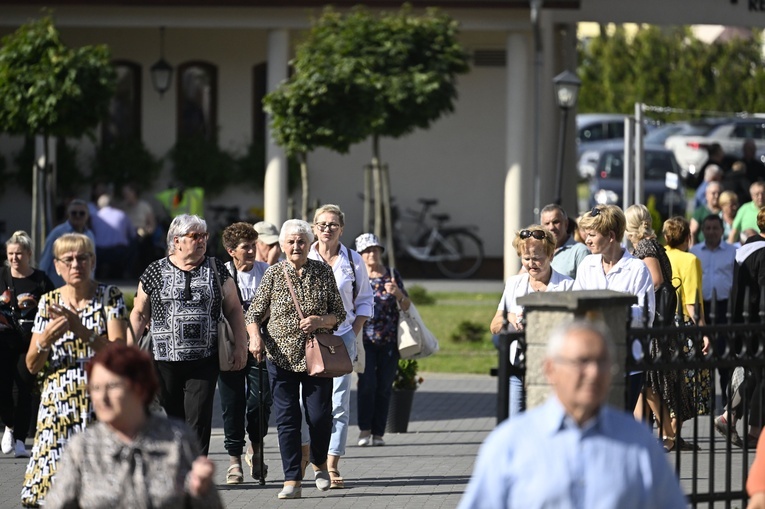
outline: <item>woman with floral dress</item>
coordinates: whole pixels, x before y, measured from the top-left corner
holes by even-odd
[[[94,418],[91,400],[88,394],[85,364],[95,353],[113,342],[124,342],[126,338],[126,309],[122,294],[117,287],[104,285],[92,279],[95,256],[94,245],[87,236],[75,233],[61,236],[53,245],[55,269],[65,282],[64,286],[42,296],[39,305],[29,349],[26,355],[26,365],[31,374],[37,373],[45,367],[45,377],[38,414],[37,430],[30,460],[26,470],[21,496],[22,505],[26,507],[38,507],[42,505],[53,481],[62,452],[71,437],[85,429]]]
[[[366,266],[374,296],[374,314],[363,326],[363,341],[365,360],[365,371],[358,374],[358,389],[357,398],[359,435],[358,446],[382,446],[393,382],[397,369],[399,356],[397,339],[398,333],[399,308],[405,311],[409,309],[411,303],[398,272],[382,265],[383,248],[375,234],[367,233],[359,236],[356,240],[356,249],[361,255]]]

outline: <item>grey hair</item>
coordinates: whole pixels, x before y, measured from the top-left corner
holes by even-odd
[[[601,320],[590,320],[579,318],[575,319],[567,319],[555,327],[549,338],[547,345],[546,357],[550,359],[554,358],[558,356],[567,337],[574,331],[584,331],[593,332],[601,337],[608,353],[609,359],[613,362],[613,355],[614,347],[609,327]]]
[[[192,230],[200,230],[203,232],[207,232],[207,226],[206,221],[197,215],[185,214],[181,214],[173,219],[168,229],[166,240],[168,249],[166,254],[173,254],[175,250],[174,239],[176,237],[184,235]]]
[[[708,182],[712,181],[714,179],[723,175],[723,170],[718,165],[712,164],[706,167],[704,180]]]
[[[549,204],[542,208],[540,212],[540,216],[547,213],[559,211],[566,220],[569,220],[568,216],[566,212],[561,205],[554,204]]]
[[[298,219],[289,219],[283,224],[279,234],[279,244],[282,245],[286,239],[287,236],[296,234],[301,235],[305,235],[309,244],[313,243],[314,239],[314,235],[310,224],[305,221]]]
[[[27,232],[22,230],[19,230],[14,232],[11,236],[5,243],[6,248],[13,244],[21,246],[23,250],[27,252],[31,256],[33,253],[33,243],[31,238]],[[7,258],[4,264],[9,265]]]

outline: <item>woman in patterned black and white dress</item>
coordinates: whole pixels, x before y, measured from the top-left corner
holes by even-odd
[[[222,312],[228,320],[236,338],[236,346],[234,370],[241,370],[246,364],[247,342],[242,309],[233,280],[223,261],[215,259],[215,267],[205,255],[208,235],[205,221],[197,216],[184,214],[176,217],[168,228],[167,240],[169,256],[153,262],[140,277],[138,289],[130,317],[132,328],[138,335],[149,325],[152,338],[152,350],[159,375],[160,387],[160,402],[169,416],[186,421],[196,433],[203,453],[208,455],[215,389],[219,372],[217,323]],[[221,286],[221,293],[212,269],[217,271]]]
[[[84,367],[86,362],[99,350],[113,342],[124,342],[126,337],[126,309],[122,295],[117,287],[101,284],[90,278],[96,258],[93,243],[87,236],[80,234],[66,234],[57,239],[53,246],[55,269],[65,282],[64,286],[44,295],[39,304],[29,349],[26,355],[26,366],[31,373],[38,373],[48,362],[38,415],[37,430],[30,460],[26,470],[21,496],[22,505],[26,507],[39,507],[50,489],[62,451],[72,436],[84,429],[94,419],[91,401],[87,391],[87,378]]]

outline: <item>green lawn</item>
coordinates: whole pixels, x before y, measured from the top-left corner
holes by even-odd
[[[477,293],[437,292],[428,294],[436,299],[435,304],[416,306],[427,326],[439,340],[440,351],[429,358],[418,360],[419,371],[435,372],[488,374],[490,369],[497,366],[497,352],[492,343],[489,327],[501,297],[501,293]],[[454,341],[450,338],[462,321],[469,321],[484,326],[482,340],[476,343]],[[132,309],[133,293],[129,292],[124,295],[127,307]]]
[[[431,293],[436,299],[435,304],[416,306],[427,326],[439,340],[440,350],[434,356],[417,361],[421,371],[456,373],[467,373],[488,374],[490,369],[497,366],[497,352],[492,343],[489,325],[496,311],[502,293]],[[482,339],[479,343],[455,342],[450,338],[462,320],[474,322],[485,327]]]

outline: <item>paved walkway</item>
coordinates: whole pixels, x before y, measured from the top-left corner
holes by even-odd
[[[482,441],[495,424],[495,405],[496,378],[474,375],[446,375],[424,373],[425,382],[415,394],[409,432],[404,434],[386,434],[386,447],[362,448],[355,445],[358,432],[355,422],[355,390],[352,395],[352,422],[346,454],[340,465],[347,489],[318,492],[311,480],[305,481],[302,500],[279,501],[276,497],[282,486],[281,466],[276,439],[276,429],[272,426],[265,441],[265,456],[270,472],[265,487],[247,477],[243,485],[227,486],[225,480],[228,457],[223,447],[223,435],[220,407],[217,401],[210,456],[216,463],[216,479],[226,507],[231,509],[258,507],[281,508],[358,508],[361,504],[365,509],[442,508],[455,508],[468,481],[476,453]],[[0,454],[0,509],[19,508],[19,491],[27,461]]]
[[[349,435],[347,453],[341,462],[341,472],[346,480],[347,489],[318,492],[310,479],[305,482],[302,500],[279,501],[276,496],[282,485],[281,467],[273,422],[265,441],[265,453],[270,472],[265,486],[261,486],[247,476],[244,485],[226,486],[225,479],[228,458],[223,447],[223,436],[220,403],[216,401],[210,457],[216,462],[216,479],[226,507],[234,509],[257,507],[282,508],[356,509],[362,505],[365,509],[436,509],[456,507],[467,484],[479,446],[496,423],[496,378],[478,375],[452,375],[424,373],[425,382],[415,394],[409,432],[404,434],[386,434],[386,447],[359,447],[355,445],[358,432],[355,423],[356,392],[352,393],[352,426]],[[19,491],[27,461],[0,454],[0,509],[19,508]],[[698,456],[699,468],[696,481],[705,487],[710,483],[706,466],[710,459],[709,435],[703,428],[708,425],[708,417],[699,421],[702,451]],[[718,490],[725,490],[724,441],[715,434],[716,459],[714,484]],[[741,467],[743,462],[741,452],[737,449],[730,469],[733,474],[732,490],[740,490],[742,485]],[[685,489],[689,489],[692,481],[692,454],[682,453],[681,481]],[[692,436],[692,421],[684,425],[684,436]],[[677,459],[674,453],[667,456],[672,463]],[[744,507],[739,503],[733,502],[733,507]]]

